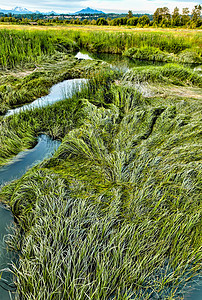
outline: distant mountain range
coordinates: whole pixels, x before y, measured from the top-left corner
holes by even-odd
[[[0,7],[0,12],[4,13],[5,14],[34,14],[32,13],[39,14],[49,15],[52,14],[57,14],[53,11],[45,13],[43,13],[37,10],[35,11],[31,11],[25,8],[19,7],[18,6],[10,10],[1,9]]]
[[[74,13],[75,14],[106,14],[104,12],[92,9],[88,7],[86,8]]]
[[[4,13],[5,14],[33,14],[33,13],[37,14],[52,15],[50,14],[58,15],[60,15],[53,11],[52,11],[45,13],[41,12],[37,10],[35,11],[31,11],[25,8],[23,8],[18,6],[10,10],[1,9],[0,7],[0,12]],[[104,14],[104,12],[92,9],[88,7],[86,8],[74,13],[69,13],[73,15],[82,14]]]

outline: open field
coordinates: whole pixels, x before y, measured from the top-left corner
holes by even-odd
[[[10,208],[16,220],[15,232],[6,238],[9,249],[19,255],[18,263],[12,263],[17,300],[73,300],[110,300],[183,299],[185,293],[201,273],[201,189],[202,162],[201,157],[202,112],[201,73],[191,66],[178,63],[149,66],[138,66],[124,72],[109,65],[105,62],[93,60],[79,60],[74,57],[74,50],[82,47],[93,52],[120,53],[133,48],[150,50],[153,45],[161,51],[178,55],[187,49],[201,57],[202,34],[200,30],[136,29],[109,27],[102,28],[94,26],[58,26],[54,27],[10,26],[0,26],[0,34],[5,34],[5,58],[0,75],[0,97],[2,112],[0,119],[0,165],[4,165],[11,158],[22,150],[36,145],[36,137],[42,133],[62,141],[61,145],[53,156],[27,171],[25,175],[3,187],[0,192],[0,200]],[[34,109],[4,118],[4,114],[8,108],[17,107],[47,93],[50,86],[65,79],[87,77],[87,83],[71,97],[46,107]],[[23,45],[6,42],[8,38],[25,41]],[[11,60],[12,49],[16,44],[16,59]],[[38,47],[25,47],[27,39]],[[40,48],[44,37],[47,47]],[[20,54],[22,48],[26,57]],[[30,64],[29,55],[33,60]]]
[[[45,26],[36,25],[38,26],[27,25],[13,25],[4,23],[0,24],[0,29],[7,29],[28,30],[64,30],[62,29],[69,30],[77,30],[96,31],[116,31],[120,32],[124,31],[128,31],[135,32],[133,31],[152,32],[170,32],[180,34],[190,34],[201,33],[202,29],[196,29],[176,28],[132,28],[124,26],[104,26],[104,28],[100,26],[93,25],[69,25],[71,24],[65,25]]]

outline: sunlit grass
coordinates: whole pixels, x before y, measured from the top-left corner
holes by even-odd
[[[91,299],[110,300],[137,299],[142,300],[154,298],[171,299],[182,299],[182,289],[200,273],[201,261],[201,124],[201,99],[191,99],[144,97],[134,88],[137,82],[160,82],[165,85],[201,86],[201,77],[189,69],[174,64],[157,67],[138,67],[123,75],[103,67],[98,74],[93,71],[97,68],[88,68],[85,62],[78,62],[77,77],[85,72],[89,82],[72,97],[47,107],[34,109],[0,120],[0,164],[4,164],[14,155],[25,148],[32,147],[36,141],[37,135],[44,133],[63,141],[55,155],[27,172],[23,177],[3,188],[0,194],[0,200],[9,205],[15,217],[16,223],[15,233],[6,238],[10,249],[19,254],[18,263],[12,263],[12,270],[17,291],[15,300],[40,300],[44,299],[63,300],[84,300]],[[163,36],[154,30],[155,35],[151,31],[139,30],[134,35],[115,32],[109,34],[101,31],[88,34],[77,27],[72,27],[72,31],[61,31],[60,35],[90,49],[115,53],[134,46],[148,45],[159,38],[158,45],[170,50],[197,47],[200,42],[197,36],[188,30],[185,38],[182,33],[175,31],[176,35],[169,38],[170,30],[162,30]],[[27,85],[32,90],[36,83],[43,89],[46,84],[37,73],[18,80],[19,92],[23,94],[23,87]],[[58,71],[58,66],[50,67],[49,75],[58,72],[58,76],[65,77]],[[47,36],[61,26],[48,30]]]
[[[10,237],[8,243],[12,249],[20,251],[19,265],[13,265],[17,290],[17,299],[104,299],[148,299],[154,295],[166,299],[180,299],[180,293],[186,283],[199,274],[201,257],[200,244],[200,194],[201,184],[200,149],[201,145],[200,134],[201,128],[199,102],[184,105],[179,100],[173,104],[162,99],[145,99],[133,88],[120,88],[101,73],[95,80],[90,82],[86,89],[76,96],[73,101],[61,102],[61,110],[68,116],[63,119],[64,124],[75,118],[75,122],[71,123],[60,147],[53,157],[31,170],[18,181],[3,189],[0,197],[9,204],[18,222],[15,236]],[[28,118],[37,124],[40,117],[47,120],[46,127],[57,108],[60,113],[59,104],[34,112],[29,116],[25,113],[21,121]],[[59,114],[59,128],[63,128],[60,123],[62,119]]]

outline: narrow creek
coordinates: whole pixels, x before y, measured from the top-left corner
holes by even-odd
[[[52,139],[45,135],[40,135],[38,138],[38,144],[32,149],[21,152],[8,164],[0,168],[0,188],[11,181],[20,178],[30,168],[52,155],[57,149],[61,143],[61,142]],[[12,299],[9,290],[12,290],[12,274],[8,271],[9,265],[13,259],[11,253],[7,251],[7,247],[5,241],[5,235],[11,233],[11,229],[14,222],[12,214],[9,210],[2,205],[0,205],[0,274],[2,273],[0,280],[0,300],[8,300]],[[43,107],[72,96],[76,92],[81,88],[82,84],[86,84],[86,79],[69,79],[52,86],[48,95],[35,100],[31,103],[9,110],[5,116],[6,117],[19,113],[25,110],[33,109],[37,107]]]
[[[0,187],[5,184],[15,179],[19,178],[31,167],[51,156],[56,151],[60,144],[60,141],[55,141],[45,135],[40,135],[38,138],[38,143],[33,149],[21,152],[8,164],[6,166],[0,167]],[[4,270],[2,273],[2,277],[0,280],[0,300],[8,300],[12,299],[7,289],[12,289],[12,279],[7,270],[12,259],[11,254],[7,251],[4,239],[5,235],[9,233],[11,227],[14,222],[11,212],[2,205],[0,205],[0,270]],[[8,111],[6,115],[7,116],[26,110],[33,109],[37,107],[43,107],[72,96],[74,92],[81,88],[82,84],[86,83],[87,79],[69,79],[71,80],[66,80],[55,85],[50,89],[50,93],[46,96],[39,98],[31,103]],[[92,53],[85,51],[81,51],[76,54],[77,59],[95,59],[102,60],[110,64],[112,68],[116,68],[124,72],[128,71],[132,67],[143,65],[153,65],[153,62],[139,61],[132,61],[126,57],[115,54],[106,54]],[[195,290],[187,289],[191,292],[185,292],[183,300],[201,300],[202,296],[202,291],[201,280]],[[162,65],[162,63],[155,63],[155,65]]]
[[[49,157],[57,150],[61,143],[60,141],[53,140],[49,137],[45,135],[40,135],[38,138],[38,142],[36,146],[32,149],[21,152],[8,164],[0,168],[0,187],[13,180],[21,177],[30,168],[39,163],[45,159]],[[11,228],[14,223],[13,217],[11,212],[2,205],[0,205],[0,268],[2,275],[0,282],[0,300],[10,300],[9,292],[7,290],[12,290],[12,276],[7,270],[11,261],[16,258],[12,258],[12,253],[8,252],[6,248],[6,244],[4,240],[5,235],[12,232]]]
[[[80,79],[71,79],[65,80],[59,83],[52,86],[48,95],[42,97],[37,99],[30,103],[13,109],[8,110],[8,111],[5,116],[9,116],[14,114],[19,113],[25,110],[30,110],[39,107],[44,107],[48,105],[54,104],[54,103],[65,99],[70,97],[77,91],[81,88],[82,84],[86,83],[87,79],[82,78]]]

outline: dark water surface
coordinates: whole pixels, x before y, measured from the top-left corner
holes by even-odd
[[[33,149],[21,152],[8,164],[6,166],[0,167],[0,186],[4,185],[12,180],[20,178],[31,167],[42,161],[46,158],[50,157],[58,148],[61,142],[53,140],[45,135],[40,135],[38,138],[38,143]],[[14,257],[12,257],[12,253],[7,251],[6,246],[5,240],[5,235],[11,233],[12,230],[8,228],[14,226],[14,222],[13,218],[12,213],[8,210],[2,205],[0,205],[0,270],[4,269],[2,273],[2,277],[0,280],[0,300],[10,300],[9,292],[4,289],[12,289],[12,275],[7,271],[5,269],[9,267],[9,265]],[[6,285],[9,284],[10,286]]]
[[[120,54],[100,53],[95,53],[89,52],[85,50],[80,50],[75,56],[76,58],[81,59],[88,59],[92,60],[93,59],[97,60],[101,60],[110,64],[112,68],[117,69],[123,72],[127,72],[130,69],[134,67],[140,66],[157,65],[155,66],[164,65],[166,64],[163,62],[157,62],[142,60],[132,60],[129,58]]]
[[[51,140],[47,135],[41,135],[38,139],[38,143],[33,149],[21,152],[7,165],[3,167],[0,167],[0,186],[20,177],[31,167],[44,160],[45,158],[50,157],[59,146],[61,142]],[[6,248],[5,235],[11,232],[10,226],[14,225],[13,217],[10,211],[5,208],[4,206],[0,205],[0,269],[3,269],[2,278],[0,281],[0,300],[10,300],[9,292],[4,289],[12,289],[12,278],[6,270],[13,258]],[[38,107],[43,107],[64,99],[73,95],[86,81],[86,79],[72,79],[70,80],[66,80],[53,86],[50,90],[49,94],[36,100],[29,104],[8,111],[6,116],[8,116],[21,111]],[[158,65],[162,65],[165,63],[160,63],[144,61],[133,61],[128,58],[118,54],[92,53],[85,51],[81,51],[76,54],[77,59],[95,59],[102,60],[110,64],[112,68],[121,70],[121,71],[125,72],[134,67],[139,66]],[[194,286],[195,290],[191,291],[193,286],[184,294],[184,300],[202,300],[202,291],[201,280],[199,280],[199,284]],[[6,285],[10,283],[10,286]]]

